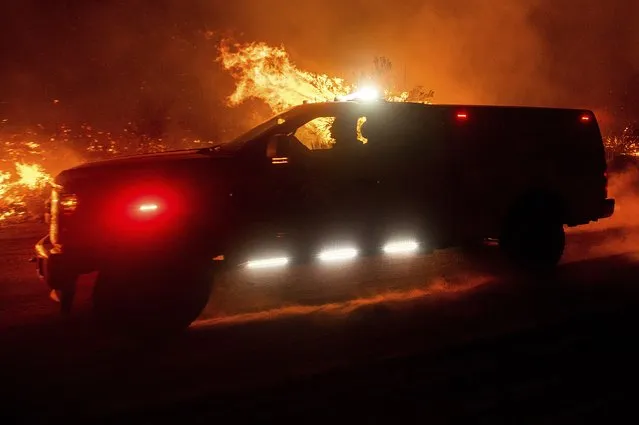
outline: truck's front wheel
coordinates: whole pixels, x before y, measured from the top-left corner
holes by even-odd
[[[158,261],[153,264],[130,264],[114,263],[100,271],[95,286],[93,296],[93,310],[99,324],[111,330],[133,334],[156,336],[166,336],[183,331],[197,318],[208,302],[213,277],[209,268],[186,263],[166,262]]]

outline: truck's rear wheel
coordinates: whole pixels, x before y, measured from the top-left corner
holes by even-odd
[[[100,325],[110,330],[122,333],[155,336],[166,336],[184,331],[197,318],[208,302],[213,277],[208,268],[186,264],[166,263],[157,260],[156,264],[114,264],[99,272],[93,295],[93,311]]]
[[[506,222],[499,242],[502,249],[516,266],[530,272],[547,272],[553,270],[561,259],[565,246],[565,233],[562,221],[554,204],[543,199],[536,199],[519,206],[514,210]]]

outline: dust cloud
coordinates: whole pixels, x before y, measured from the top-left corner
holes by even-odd
[[[591,228],[596,229],[625,228],[639,230],[639,168],[633,168],[620,173],[611,175],[609,186],[609,196],[616,199],[615,213],[612,217],[594,224]]]
[[[422,302],[426,297],[448,297],[474,289],[489,282],[492,277],[476,275],[461,282],[452,282],[441,276],[426,283],[422,287],[408,289],[400,291],[381,291],[377,294],[364,297],[357,297],[335,302],[331,302],[309,305],[295,304],[281,307],[281,301],[273,301],[273,308],[259,309],[249,312],[222,314],[210,306],[205,311],[196,326],[237,324],[255,321],[272,320],[297,316],[313,316],[324,319],[337,318],[357,314],[363,309],[370,307],[379,307],[389,310],[405,309],[409,304]]]
[[[599,258],[617,255],[629,255],[633,258],[639,259],[639,168],[633,167],[610,175],[608,191],[610,197],[614,198],[616,202],[615,212],[612,217],[567,230],[568,242],[565,258],[566,262],[581,261],[593,258]],[[583,237],[585,243],[579,243]]]
[[[616,202],[615,211],[612,217],[600,220],[587,225],[577,227],[570,230],[571,233],[588,232],[594,232],[606,230],[625,229],[629,231],[639,231],[639,168],[634,167],[618,173],[611,174],[609,178],[608,192],[608,196],[614,198]]]

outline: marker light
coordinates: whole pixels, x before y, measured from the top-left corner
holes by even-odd
[[[468,118],[468,114],[465,112],[458,112],[456,116],[458,120],[467,120]]]
[[[274,258],[268,258],[250,261],[246,263],[247,268],[254,269],[268,268],[281,267],[287,265],[289,262],[289,258],[285,257],[278,257]]]
[[[142,213],[153,212],[157,211],[159,208],[158,204],[154,203],[144,203],[140,205],[137,207],[138,211]]]
[[[166,210],[165,203],[155,199],[142,199],[133,203],[130,207],[130,217],[139,223],[141,221],[156,222],[160,216],[164,216],[166,219]]]
[[[343,248],[341,249],[331,249],[325,250],[320,253],[318,257],[321,261],[329,262],[332,261],[349,260],[354,258],[358,255],[358,251],[353,248]]]
[[[390,242],[386,244],[383,248],[384,253],[389,254],[403,254],[412,253],[418,250],[419,244],[415,241],[408,240],[406,241],[400,241]]]
[[[590,117],[588,114],[584,114],[580,117],[580,121],[584,123],[585,123],[589,122],[591,118]]]
[[[145,181],[145,182],[132,184],[112,194],[112,199],[106,215],[109,227],[113,226],[119,232],[126,230],[136,235],[147,232],[151,234],[164,228],[168,229],[171,222],[182,218],[186,211],[184,195],[181,193],[182,188],[178,186],[169,186],[165,182]]]

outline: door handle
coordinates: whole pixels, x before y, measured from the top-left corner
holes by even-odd
[[[375,185],[380,184],[381,180],[376,178],[360,178],[355,180],[357,184],[370,185]]]

